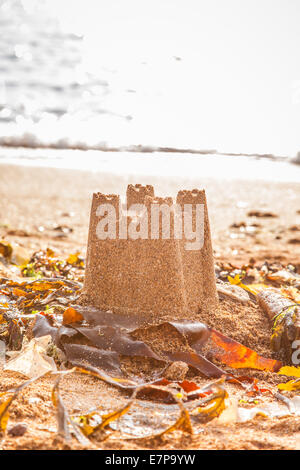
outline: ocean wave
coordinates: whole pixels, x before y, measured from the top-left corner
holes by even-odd
[[[293,159],[286,156],[263,153],[231,152],[219,151],[216,149],[206,149],[182,147],[163,146],[159,146],[143,144],[121,145],[114,145],[104,142],[100,142],[97,144],[90,144],[86,142],[73,141],[68,138],[62,138],[49,142],[43,141],[34,134],[28,133],[21,135],[0,137],[0,147],[39,149],[70,150],[79,150],[83,151],[96,150],[103,152],[121,152],[144,153],[173,153],[203,155],[217,155],[241,157],[242,156],[275,160],[290,161],[294,163],[300,164],[300,151]]]

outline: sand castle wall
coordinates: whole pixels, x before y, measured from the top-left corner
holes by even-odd
[[[179,206],[186,204],[204,204],[204,227],[205,233],[203,249],[195,251],[186,251],[185,240],[174,237],[175,215],[173,198],[158,198],[154,196],[153,186],[129,185],[127,189],[127,209],[131,209],[133,204],[143,205],[136,211],[122,209],[119,196],[97,193],[93,195],[88,243],[86,274],[84,286],[83,302],[107,310],[111,310],[117,313],[149,315],[162,318],[173,313],[177,317],[188,317],[189,312],[195,313],[215,307],[217,303],[213,260],[209,224],[206,204],[205,191],[179,191],[177,198]],[[98,207],[104,204],[110,204],[115,208],[116,218],[116,238],[102,240],[97,237],[97,226],[100,219]],[[147,227],[147,239],[124,239],[124,226],[129,233],[132,227]],[[170,233],[167,239],[163,229],[163,213],[159,211],[162,205],[170,207]],[[156,232],[156,239],[151,239],[151,233],[153,218],[152,208],[157,206],[160,224]]]
[[[203,245],[200,250],[187,250],[185,246],[186,241],[184,237],[180,240],[184,282],[188,305],[188,310],[194,312],[205,310],[206,311],[216,306],[217,302],[213,254],[209,221],[205,191],[195,189],[191,191],[179,191],[177,197],[176,202],[183,207],[186,204],[192,204],[194,209],[195,204],[203,204],[203,218],[201,222],[204,224],[203,230],[204,236]],[[193,229],[197,229],[194,224]],[[193,222],[195,221],[195,217],[193,217]]]

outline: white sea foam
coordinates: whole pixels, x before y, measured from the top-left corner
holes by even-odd
[[[17,165],[73,169],[97,172],[110,176],[116,175],[129,180],[136,179],[140,176],[149,176],[163,180],[184,180],[184,184],[193,185],[193,181],[198,181],[204,178],[218,179],[229,185],[231,180],[258,180],[274,182],[300,182],[300,166],[291,164],[287,161],[273,159],[242,156],[209,154],[205,155],[185,153],[166,153],[162,152],[150,153],[96,151],[98,150],[84,150],[14,148],[0,147],[0,164],[8,163]]]

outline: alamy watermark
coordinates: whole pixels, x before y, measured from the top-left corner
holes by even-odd
[[[124,240],[156,240],[160,239],[165,240],[171,239],[178,240],[185,240],[185,250],[199,250],[203,247],[204,241],[204,204],[186,204],[182,205],[178,204],[151,204],[147,206],[143,204],[133,204],[123,213],[121,205],[117,209],[113,204],[105,203],[98,206],[96,210],[96,216],[100,219],[96,227],[96,235],[99,240],[115,239]]]
[[[294,340],[292,344],[292,348],[293,352],[292,354],[291,361],[293,364],[294,365],[299,365],[300,363],[300,340]]]

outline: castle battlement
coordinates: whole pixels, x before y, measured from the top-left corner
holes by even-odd
[[[129,184],[127,188],[126,195],[127,206],[129,207],[134,204],[143,204],[145,200],[146,196],[154,197],[154,190],[153,186],[149,185],[144,186],[140,184],[136,184],[136,185]]]
[[[85,304],[89,304],[101,309],[129,315],[134,314],[148,315],[163,319],[165,315],[173,315],[177,318],[188,318],[189,312],[198,313],[201,319],[201,311],[207,311],[216,307],[217,300],[211,239],[205,190],[179,191],[175,203],[171,197],[156,197],[152,186],[128,185],[126,196],[126,203],[122,206],[119,195],[97,193],[93,195],[90,219],[86,272],[82,300]],[[203,240],[199,249],[187,249],[187,243],[191,243],[190,237],[186,239],[185,214],[180,210],[189,204],[193,218],[191,226],[193,233],[203,229]],[[201,205],[201,227],[197,225],[195,216],[197,205]]]

